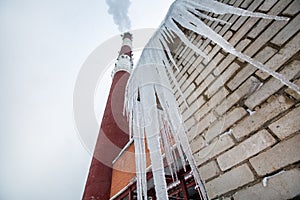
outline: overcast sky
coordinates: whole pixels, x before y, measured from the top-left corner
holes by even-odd
[[[91,156],[84,148],[76,132],[73,116],[73,93],[75,81],[81,66],[90,54],[94,50],[105,41],[119,33],[117,27],[113,22],[112,16],[107,13],[108,8],[104,0],[0,0],[0,87],[1,91],[0,138],[0,200],[34,200],[38,199],[49,200],[70,200],[81,199],[90,163]],[[133,29],[146,28],[156,28],[163,19],[172,0],[133,0],[129,12]],[[100,104],[105,106],[105,100]]]

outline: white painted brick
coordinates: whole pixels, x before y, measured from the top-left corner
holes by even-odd
[[[273,22],[271,21],[273,20],[265,19],[261,19],[258,24],[254,27],[253,28],[249,34],[248,32],[248,36],[252,38],[256,38],[260,33],[266,29],[267,25],[268,25]],[[284,1],[280,1],[267,13],[270,15],[279,15],[279,13],[292,1],[290,0],[286,0]]]
[[[179,87],[180,86],[186,82],[184,81],[188,78],[188,74],[185,73],[182,77],[178,82]],[[178,80],[178,79],[177,78],[177,80]]]
[[[208,89],[206,93],[207,96],[211,96],[217,92],[221,87],[225,85],[225,84],[230,78],[240,67],[238,64],[234,63],[232,63],[212,84]]]
[[[287,199],[291,199],[299,195],[300,181],[300,170],[297,168],[290,170],[279,174],[269,179],[268,178],[267,186],[263,187],[262,183],[259,183],[253,186],[252,186],[240,191],[233,195],[234,199],[235,200],[264,200]]]
[[[198,66],[202,65],[201,63],[201,61],[204,59],[200,56],[199,55],[192,65],[192,67],[197,68],[198,68],[198,71],[203,71],[199,69],[200,67]],[[188,72],[190,75],[192,71],[191,72],[189,68]],[[202,66],[202,70],[204,67]],[[193,68],[191,68],[192,69],[193,71]]]
[[[187,130],[188,130],[193,126],[196,124],[196,120],[193,118],[192,118],[188,119],[188,120],[184,122],[186,129]]]
[[[234,35],[230,38],[229,43],[233,45],[233,46],[239,42],[245,35],[248,31],[252,29],[254,25],[258,20],[257,18],[250,18],[245,22],[243,24]]]
[[[277,70],[280,67],[293,56],[299,51],[300,47],[299,45],[300,41],[300,31],[296,36],[291,39],[286,45],[265,64],[266,66],[267,67],[273,70]],[[256,73],[260,78],[265,79],[269,77],[269,74],[261,71],[259,71]]]
[[[247,65],[241,69],[241,71],[237,73],[234,77],[227,85],[231,90],[235,90],[241,83],[254,73],[257,69],[258,68],[256,68],[250,64]],[[272,48],[267,46],[254,57],[254,59],[259,61],[263,63],[267,61],[268,59],[276,53],[276,50]]]
[[[256,78],[252,76],[251,75],[243,84],[227,97],[226,98],[215,110],[218,115],[222,115],[228,110],[235,104],[243,97],[246,95],[247,96],[248,96],[253,93],[260,84],[261,82]]]
[[[241,6],[243,8],[248,8],[249,6],[252,2],[251,0],[247,0],[243,1],[243,2]]]
[[[275,21],[273,24],[262,33],[261,33],[257,39],[252,42],[250,46],[246,49],[244,53],[250,56],[254,55],[258,50],[278,32],[287,22],[285,21]]]
[[[217,65],[217,67],[214,71],[214,75],[217,76],[221,74],[236,57],[237,56],[235,56],[231,54],[227,56],[226,57],[221,63]],[[251,41],[249,39],[246,39],[242,40],[242,41],[238,43],[237,47],[235,47],[238,51],[242,51]],[[230,65],[229,68],[232,67],[232,66],[234,63]]]
[[[283,27],[285,28],[279,32],[271,41],[273,43],[279,46],[283,45],[286,41],[292,37],[298,30],[299,32],[300,26],[300,22],[299,24],[300,19],[300,15],[297,15],[294,19],[289,22],[287,26]]]
[[[245,24],[245,22],[247,18],[248,17],[242,17],[244,16],[240,17],[239,18],[231,27],[231,29],[235,31],[239,29],[239,30],[243,28],[239,28],[242,26],[241,25]],[[259,6],[261,2],[259,1],[255,1],[246,9],[251,11],[254,10]],[[245,3],[244,0],[243,3]]]
[[[205,147],[206,142],[205,141],[203,138],[204,137],[197,137],[190,142],[190,147],[193,154],[197,152],[204,147]]]
[[[197,110],[198,109],[206,102],[203,97],[204,96],[200,96],[200,98],[199,98],[192,104],[191,104],[189,108],[182,113],[183,119],[185,120],[187,119],[194,114]]]
[[[183,96],[184,96],[186,100],[188,96],[189,97],[192,92],[194,91],[195,87],[196,87],[194,83],[190,83],[187,89],[183,92]]]
[[[204,136],[205,138],[208,142],[212,140],[215,137],[222,133],[227,129],[230,127],[237,121],[247,114],[247,112],[242,108],[236,108],[227,114],[222,118],[217,120],[216,123],[209,127],[207,132],[206,132]]]
[[[295,15],[298,11],[299,13],[300,5],[300,1],[298,0],[294,0],[289,6],[286,10],[284,10],[283,14],[286,15]]]
[[[207,180],[219,174],[220,171],[215,161],[212,161],[198,168],[200,174],[202,179],[206,181]]]
[[[265,104],[252,115],[249,116],[243,119],[237,126],[233,128],[233,134],[239,141],[242,137],[246,136],[253,131],[255,131],[259,128],[267,121],[273,118],[293,105],[293,102],[289,99],[285,98],[284,96],[280,96],[276,97],[272,96],[266,104]]]
[[[265,149],[270,146],[274,144],[276,141],[271,135],[269,132],[264,129],[252,136],[233,148],[223,154],[217,158],[218,163],[222,171],[224,171],[245,160]]]
[[[199,73],[198,70],[195,70],[192,74],[187,77],[189,78],[186,78],[184,83],[181,87],[182,91],[186,90],[189,85],[192,84],[193,80],[197,77]],[[192,68],[194,67],[189,67]]]
[[[215,78],[213,75],[209,75],[197,88],[193,93],[193,96],[194,94],[197,98],[200,94],[201,96],[203,92],[208,86]],[[189,98],[193,98],[192,99],[188,99],[188,101],[192,101],[191,100],[196,97],[191,97]]]
[[[249,167],[245,164],[241,166],[236,168],[235,168],[228,172],[212,180],[207,183],[206,184],[207,191],[210,198],[214,198],[225,193],[233,190],[248,183],[253,181],[254,177]]]
[[[203,163],[219,154],[228,149],[234,145],[234,141],[232,139],[229,135],[225,135],[216,139],[210,144],[204,148],[194,155],[196,162],[197,165],[201,165]]]
[[[261,87],[252,95],[245,101],[245,105],[246,105],[251,109],[263,102],[270,96],[280,89],[283,85],[278,79],[272,78],[268,81]],[[289,64],[282,70],[279,73],[289,80],[293,79],[300,71],[300,61],[296,60]]]
[[[220,53],[215,56],[217,57],[213,57],[215,58],[211,60],[209,64],[205,67],[201,74],[202,77],[206,77],[207,76],[211,73],[212,73],[212,70],[214,70],[218,64],[220,60],[225,56]]]
[[[272,172],[280,169],[288,165],[296,162],[300,160],[300,134],[297,135],[285,141],[283,141],[267,151],[262,153],[255,157],[251,159],[250,158],[250,162],[253,167],[258,174],[262,176]]]
[[[300,100],[300,96],[295,90],[288,88],[285,90],[286,93],[294,97],[295,99]],[[298,79],[293,82],[293,83],[297,85],[299,88],[300,86],[300,79]]]
[[[260,5],[259,10],[263,11],[267,11],[270,10],[271,7],[276,3],[277,3],[277,0],[265,0],[261,6]]]
[[[225,99],[228,94],[229,93],[227,89],[223,88],[218,92],[207,102],[200,108],[198,112],[196,112],[195,116],[197,120],[199,120],[206,114],[211,110],[216,108],[215,107],[223,100]]]
[[[193,104],[196,99],[197,103],[198,101],[199,109],[201,105],[202,107],[202,102],[200,105],[200,102],[206,101],[203,99],[203,96],[199,96],[201,97],[198,96],[202,94],[197,92],[203,92],[201,91],[196,89],[196,91],[195,89],[187,99],[187,101],[188,105],[189,105]]]
[[[190,132],[191,138],[192,139],[201,134],[210,124],[216,120],[216,119],[215,115],[211,112],[207,114],[201,121],[197,122],[195,126],[193,127],[192,128],[189,132]]]
[[[281,118],[278,120],[272,123],[269,127],[280,139],[283,139],[287,137],[291,134],[295,133],[296,131],[300,130],[300,122],[299,124],[300,116],[300,106],[294,109],[286,115]]]

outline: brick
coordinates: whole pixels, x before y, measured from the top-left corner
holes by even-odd
[[[242,21],[240,21],[244,23],[243,24],[234,35],[230,38],[229,43],[233,45],[234,46],[245,36],[248,31],[252,29],[254,25],[258,20],[257,18],[249,18],[245,23]],[[242,24],[241,22],[240,24]]]
[[[192,74],[188,76],[189,77],[183,80],[185,80],[182,86],[181,87],[182,91],[186,90],[189,86],[190,85],[191,85],[194,80],[198,75],[199,74],[198,70],[195,70]],[[194,67],[189,67],[192,68]]]
[[[288,88],[285,90],[285,92],[293,97],[298,100],[300,100],[300,94],[298,94],[295,90]],[[299,88],[300,86],[300,79],[298,79],[293,82],[293,83],[297,85]]]
[[[252,132],[257,130],[259,128],[267,121],[273,118],[293,105],[293,102],[289,99],[285,98],[284,96],[280,96],[276,97],[272,96],[266,104],[265,104],[252,115],[249,116],[243,119],[237,126],[233,128],[233,134],[239,141],[242,137],[246,136]]]
[[[278,120],[272,123],[269,127],[276,135],[278,137],[281,139],[283,139],[296,132],[296,131],[300,130],[300,125],[299,121],[300,113],[300,107],[298,107],[289,112],[289,113]]]
[[[189,108],[182,113],[182,116],[184,120],[185,120],[192,116],[197,110],[198,109],[206,102],[202,96],[196,100],[193,104],[191,104]],[[193,94],[192,95],[193,97]]]
[[[297,33],[300,28],[300,22],[299,24],[300,19],[300,15],[298,15],[286,25],[271,41],[273,43],[279,46],[281,46],[296,33]]]
[[[231,29],[235,31],[239,29],[239,30],[243,29],[239,27],[242,27],[240,26],[244,24],[247,18],[248,17],[242,17],[244,16],[240,17],[239,18],[231,27]],[[253,2],[252,2],[250,6],[247,9],[247,10],[252,11],[256,9],[261,3],[260,1],[255,1]],[[245,3],[245,1],[242,2]]]
[[[267,151],[262,153],[255,157],[251,159],[250,158],[250,162],[253,167],[258,174],[258,175],[262,176],[270,173],[280,169],[288,165],[296,162],[300,160],[300,153],[299,155],[300,149],[300,134],[297,135],[285,141],[283,141]]]
[[[276,70],[280,67],[293,56],[299,51],[300,47],[299,45],[300,41],[300,31],[296,36],[291,39],[285,46],[266,63],[265,62],[266,67],[270,68],[272,70]],[[267,73],[260,71],[259,70],[256,74],[261,78],[264,79],[268,78],[270,75]]]
[[[200,94],[201,96],[203,92],[210,84],[215,78],[213,75],[209,75],[201,84],[202,85],[199,85],[193,93],[193,97],[189,97],[192,99],[188,99],[188,101],[192,101],[195,97],[196,99]]]
[[[251,109],[258,105],[264,101],[270,96],[280,89],[284,85],[279,80],[275,78],[272,78],[268,81],[261,87],[252,95],[245,101],[245,105],[246,105]],[[296,60],[291,63],[287,65],[284,69],[279,72],[281,74],[287,79],[290,80],[294,78],[300,71],[300,61]]]
[[[259,49],[275,35],[287,22],[285,21],[276,21],[272,23],[264,32],[260,34],[258,38],[253,41],[250,46],[246,49],[244,53],[247,55],[251,56],[258,52]]]
[[[214,78],[215,80],[215,77],[211,74],[206,78],[200,73],[196,79],[195,81],[197,86],[198,85],[204,80],[205,84],[205,86],[209,85]],[[203,85],[202,83],[201,85]]]
[[[291,199],[299,195],[300,181],[300,172],[299,168],[294,168],[296,169],[289,170],[274,176],[269,179],[268,178],[267,186],[263,187],[262,183],[259,183],[253,186],[247,188],[243,190],[239,191],[233,195],[234,200],[246,200],[244,199],[253,200],[264,200],[287,199]]]
[[[286,10],[284,10],[283,14],[286,15],[295,15],[298,11],[299,13],[300,6],[300,2],[299,0],[295,0],[291,3],[293,4],[290,4]]]
[[[250,95],[258,88],[261,83],[258,79],[252,76],[251,75],[243,84],[227,97],[226,98],[215,110],[215,111],[218,115],[222,115],[228,110],[242,98],[245,96],[249,96]]]
[[[266,29],[267,25],[269,25],[272,21],[273,20],[265,19],[261,19],[256,26],[252,28],[252,29],[249,34],[248,32],[248,37],[255,38],[263,31]],[[292,1],[290,0],[286,0],[284,1],[280,1],[266,14],[273,15],[277,15]]]
[[[190,147],[193,154],[194,154],[204,147],[205,147],[206,143],[204,139],[202,138],[204,137],[197,137],[190,142]]]
[[[252,2],[252,0],[247,0],[243,1],[243,2],[241,6],[243,8],[248,8],[249,6]]]
[[[200,104],[199,102],[202,102],[206,100],[203,100],[203,96],[199,96],[201,97],[198,96],[202,94],[201,93],[205,88],[204,87],[202,91],[200,90],[194,90],[191,95],[187,98],[187,101],[188,105],[191,105],[196,102],[193,102],[196,100],[198,102],[199,108],[201,108],[199,107],[203,104],[202,103]],[[200,93],[198,93],[199,91]]]
[[[231,191],[248,183],[253,181],[254,177],[249,167],[245,164],[241,166],[236,168],[206,183],[206,186],[208,194],[210,198],[214,198],[223,194],[227,192]]]
[[[194,91],[195,87],[196,87],[194,83],[190,83],[188,87],[183,93],[183,94],[186,100],[189,95],[190,97],[190,94]]]
[[[220,52],[216,57],[213,57],[215,58],[211,60],[209,64],[205,67],[201,74],[200,73],[201,77],[200,77],[203,81],[203,78],[207,77],[208,75],[212,73],[212,70],[216,68],[216,67],[220,61],[224,56],[224,54],[223,56]]]
[[[181,78],[180,80],[179,78],[178,85],[180,86],[186,82],[184,81],[188,78],[188,74],[185,73]],[[177,78],[177,80],[178,80],[178,79]]]
[[[222,171],[224,171],[245,160],[260,152],[270,146],[274,144],[276,141],[271,135],[269,132],[264,129],[252,136],[233,148],[223,154],[217,158],[218,163]]]
[[[215,94],[221,87],[225,85],[225,84],[230,78],[240,67],[238,64],[234,63],[232,63],[212,84],[208,89],[206,92],[207,97],[208,96],[211,96]]]
[[[211,126],[205,134],[204,136],[205,138],[208,142],[212,140],[215,137],[222,133],[230,127],[248,113],[242,108],[236,108],[227,114],[221,119],[217,120],[215,124]]]
[[[202,179],[206,181],[207,180],[219,174],[220,171],[215,161],[212,161],[198,168],[200,174]]]
[[[261,6],[260,5],[259,10],[263,11],[267,11],[270,10],[271,7],[276,3],[277,3],[277,0],[265,0]]]
[[[187,130],[188,130],[193,126],[195,125],[196,121],[194,118],[192,118],[188,119],[188,120],[184,122],[186,129]]]
[[[200,110],[196,112],[195,116],[197,120],[199,120],[206,114],[211,110],[215,108],[221,101],[225,99],[225,98],[228,94],[229,93],[227,89],[223,88],[217,92],[214,96],[199,109]]]
[[[189,74],[193,73],[189,70],[191,69],[192,70],[194,70],[194,68],[197,69],[198,69],[198,72],[203,71],[199,69],[200,64],[201,66],[201,61],[204,59],[200,56],[199,55],[192,65],[193,68],[191,68],[189,69],[188,72]],[[202,67],[203,69],[203,66]]]
[[[201,150],[196,154],[194,155],[196,162],[197,165],[200,165],[208,160],[209,160],[219,154],[228,149],[234,145],[234,141],[232,139],[229,135],[224,135],[226,136],[222,136],[216,139],[210,144]]]
[[[189,54],[185,57],[184,58],[183,65],[186,65],[188,62],[190,64],[194,62],[195,60],[195,56],[194,58],[195,52],[192,50],[191,50],[187,53]]]
[[[227,85],[231,90],[234,90],[243,82],[257,70],[257,68],[256,68],[250,64],[248,64],[244,67],[243,67]],[[265,62],[276,53],[277,50],[267,46],[254,57],[254,59],[259,61],[263,63]]]
[[[230,54],[230,55],[227,56],[217,67],[214,71],[214,75],[217,76],[221,74],[228,66],[228,65],[233,62],[233,61],[236,57],[235,56]],[[237,47],[235,47],[238,51],[242,51],[251,41],[249,39],[245,39],[243,40],[239,43],[238,43]],[[232,67],[232,65],[231,65],[228,67]]]
[[[216,120],[216,119],[215,115],[211,112],[207,114],[201,121],[197,122],[196,126],[192,127],[192,129],[190,131],[191,139],[195,138],[196,136],[201,134],[210,124]]]

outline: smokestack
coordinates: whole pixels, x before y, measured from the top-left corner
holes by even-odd
[[[127,119],[123,114],[124,98],[126,85],[133,65],[132,62],[132,34],[128,33],[124,33],[122,36],[123,40],[115,66],[112,73],[113,80],[103,116],[91,164],[82,200],[90,200],[94,199],[105,200],[109,200],[110,194],[112,175],[113,161],[119,154],[123,148],[129,141],[129,127]]]
[[[112,72],[112,78],[116,72],[121,71],[125,71],[129,73],[130,74],[132,70],[133,66],[132,53],[132,34],[128,32],[127,32],[122,35],[121,34],[122,40],[122,44],[121,48],[119,52],[119,55],[115,64],[115,67]]]

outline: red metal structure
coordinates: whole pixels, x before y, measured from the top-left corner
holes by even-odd
[[[132,67],[132,35],[129,33],[124,33],[123,37],[123,43],[114,69],[112,73],[113,79],[109,95],[103,117],[93,156],[82,200],[93,200],[97,199],[106,200],[110,199],[110,192],[112,176],[112,162],[118,155],[122,149],[129,141],[128,128],[128,123],[126,118],[123,114],[124,97],[125,89]]]

